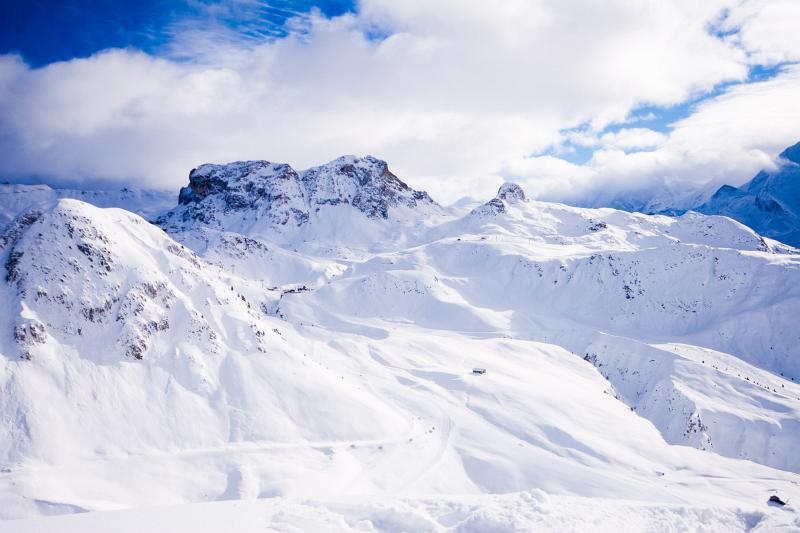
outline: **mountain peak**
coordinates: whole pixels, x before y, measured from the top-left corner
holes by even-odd
[[[160,218],[157,223],[174,230],[187,229],[187,224],[198,222],[228,229],[228,222],[248,225],[258,221],[266,221],[269,226],[300,226],[324,206],[349,204],[371,218],[388,219],[390,208],[399,207],[414,208],[424,205],[436,205],[426,192],[412,189],[389,170],[387,163],[372,156],[360,157],[345,155],[330,162],[298,173],[290,165],[261,160],[232,162],[227,164],[204,164],[192,170],[189,176],[189,185],[180,189],[179,206]]]
[[[800,142],[786,148],[780,155],[781,158],[791,161],[795,163],[800,164]]]
[[[496,196],[487,202],[474,209],[470,214],[481,216],[491,216],[506,212],[506,204],[514,204],[527,201],[523,190],[518,184],[511,182],[506,182],[499,188]]]
[[[340,157],[326,164],[300,172],[300,178],[305,188],[312,207],[317,211],[324,205],[350,204],[372,218],[388,218],[389,207],[405,206],[411,208],[426,204],[434,205],[433,201],[426,192],[412,189],[389,170],[387,162],[371,156],[361,158],[350,155]]]
[[[173,226],[195,221],[222,227],[224,218],[233,214],[238,218],[264,219],[274,225],[299,225],[309,218],[305,192],[296,172],[287,164],[258,160],[254,161],[241,161],[225,164],[204,164],[192,170],[189,176],[189,185],[182,188],[179,194],[179,206],[158,219],[158,223]]]
[[[197,203],[212,195],[222,195],[227,207],[234,209],[249,207],[253,204],[248,200],[248,196],[252,200],[265,195],[273,189],[275,182],[297,179],[297,173],[287,164],[274,163],[267,161],[260,160],[256,161],[242,161],[225,164],[204,164],[192,170],[189,175],[189,185],[181,189],[179,196],[179,204]]]
[[[521,186],[512,182],[506,182],[498,189],[497,198],[510,202],[526,201],[525,194]]]

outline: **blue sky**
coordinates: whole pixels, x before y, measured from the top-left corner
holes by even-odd
[[[739,82],[724,82],[717,85],[712,89],[693,96],[678,104],[667,106],[643,105],[633,109],[627,121],[610,124],[599,132],[600,136],[607,133],[616,133],[628,127],[646,128],[666,134],[671,132],[674,124],[691,115],[692,111],[699,105],[723,94],[734,85],[770,80],[779,74],[784,64],[764,65],[757,64],[750,66],[746,80]],[[582,165],[590,161],[597,147],[576,144],[566,140],[559,148],[550,148],[536,155],[547,154],[552,154],[572,163]],[[628,153],[653,149],[649,147],[625,148]],[[565,135],[572,131],[584,131],[585,126],[576,128],[564,130]]]
[[[795,98],[800,91],[800,3],[795,0],[605,0],[552,0],[500,3],[489,9],[483,0],[379,0],[341,1],[235,0],[51,1],[0,1],[0,179],[58,184],[94,183],[176,189],[184,183],[187,170],[203,162],[264,158],[306,167],[349,153],[372,154],[388,160],[396,172],[445,202],[467,195],[486,197],[506,178],[522,182],[530,196],[588,204],[605,202],[610,195],[677,187],[689,191],[746,181],[756,170],[774,163],[775,154],[800,139],[800,114]]]
[[[56,1],[36,0],[4,1],[0,7],[0,53],[18,53],[31,65],[40,66],[53,62],[89,56],[103,49],[132,47],[156,54],[163,52],[165,45],[180,31],[188,27],[212,29],[221,25],[243,40],[278,38],[286,35],[285,23],[287,19],[315,8],[328,17],[340,15],[355,8],[354,2],[347,0],[325,0],[321,1],[289,0],[221,2],[202,0],[65,0]]]

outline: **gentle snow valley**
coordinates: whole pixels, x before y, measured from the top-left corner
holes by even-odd
[[[724,217],[688,213],[679,217],[652,216],[609,209],[585,209],[528,200],[520,187],[506,183],[488,203],[446,208],[397,179],[382,160],[347,156],[306,171],[263,161],[200,166],[170,208],[155,209],[162,197],[133,192],[103,196],[107,209],[91,205],[92,197],[7,186],[0,198],[7,225],[1,239],[0,310],[0,531],[800,531],[800,252]],[[768,504],[772,495],[789,504]]]

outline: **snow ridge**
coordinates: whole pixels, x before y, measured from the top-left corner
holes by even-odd
[[[18,215],[33,210],[43,210],[52,207],[62,198],[77,199],[99,207],[114,207],[123,208],[148,219],[152,219],[173,207],[175,203],[173,191],[144,190],[125,188],[117,190],[69,189],[61,188],[52,188],[46,185],[28,185],[0,183],[0,228],[6,225]]]

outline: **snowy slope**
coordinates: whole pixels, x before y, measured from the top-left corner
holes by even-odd
[[[307,364],[303,341],[261,311],[261,301],[251,301],[231,287],[237,282],[168,238],[164,233],[137,216],[121,210],[101,210],[77,201],[63,200],[51,211],[22,219],[6,234],[3,247],[8,283],[3,288],[3,323],[10,326],[3,332],[2,411],[6,425],[0,443],[0,462],[7,468],[43,461],[52,464],[97,458],[223,446],[227,443],[267,440],[277,445],[303,440],[371,439],[401,432],[405,420],[368,391],[351,388],[322,366]],[[13,513],[11,504],[2,506],[5,514]],[[359,417],[348,416],[358,407]]]
[[[118,207],[136,213],[145,218],[150,219],[166,211],[174,206],[175,201],[173,192],[165,191],[139,190],[126,188],[118,190],[88,190],[53,188],[43,185],[0,184],[0,229],[18,215],[34,209],[43,209],[54,206],[59,199],[66,198],[77,199],[99,207]]]
[[[5,518],[162,505],[196,505],[137,513],[141,525],[164,517],[258,515],[274,527],[415,530],[558,529],[567,522],[584,531],[627,522],[631,530],[676,529],[704,520],[713,531],[796,527],[797,509],[767,506],[769,495],[800,499],[800,462],[795,451],[800,435],[800,331],[800,254],[727,218],[690,214],[673,218],[528,201],[519,186],[504,184],[497,197],[467,213],[449,211],[398,180],[379,159],[346,157],[302,173],[267,161],[202,166],[195,170],[176,207],[158,221],[167,232],[122,209],[100,209],[71,199],[16,219],[0,241],[6,280],[0,291],[0,388],[0,515]],[[22,532],[34,528],[102,530],[127,515],[90,515],[72,520],[7,522]],[[272,498],[240,507],[204,501]]]
[[[800,528],[800,521],[792,511],[772,508],[757,510],[728,507],[717,508],[692,505],[666,505],[647,502],[554,495],[535,489],[529,491],[499,495],[441,496],[423,498],[386,499],[373,502],[340,503],[290,500],[278,498],[159,507],[100,513],[86,513],[8,522],[6,529],[10,533],[53,531],[72,533],[119,531],[121,526],[127,531],[190,531],[194,533],[286,531],[333,531],[350,532],[379,531],[415,531],[472,533],[534,531],[686,532],[697,531],[712,533],[750,532],[755,533],[794,532]]]
[[[768,242],[731,220],[690,214],[678,218],[655,217],[604,210],[586,210],[551,204],[497,198],[440,230],[436,240],[409,250],[385,254],[354,266],[335,281],[312,294],[297,294],[281,303],[281,313],[307,322],[332,324],[368,320],[413,323],[426,328],[539,340],[560,345],[594,363],[620,393],[621,399],[656,424],[668,442],[693,446],[800,472],[800,459],[788,451],[800,437],[800,389],[792,380],[800,380],[800,335],[795,326],[800,310],[800,257],[783,245]],[[691,344],[698,351],[718,351],[717,366],[737,368],[736,372],[715,369],[701,357],[680,356],[659,346],[666,342]],[[719,402],[708,388],[719,387],[732,394]]]

